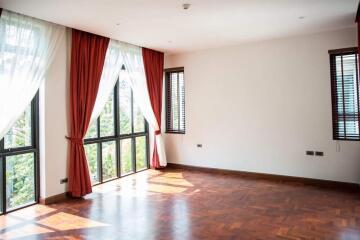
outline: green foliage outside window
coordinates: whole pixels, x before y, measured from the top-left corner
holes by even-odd
[[[117,176],[116,169],[116,146],[115,142],[106,142],[102,143],[102,152],[103,176],[103,180],[114,178]]]
[[[136,155],[136,170],[141,170],[147,168],[146,141],[146,136],[136,137],[137,138],[131,136],[132,133],[140,133],[145,132],[145,120],[139,107],[134,100],[130,86],[125,80],[119,80],[118,90],[119,102],[118,106],[119,120],[118,124],[120,135],[131,135],[126,139],[121,139],[119,142],[120,146],[120,166],[121,175],[125,175],[133,172],[134,168],[133,163],[133,159]],[[97,143],[85,144],[85,150],[88,161],[91,177],[93,184],[100,182],[99,175],[100,174],[98,164],[102,163],[102,180],[105,181],[117,177],[116,141],[109,139]],[[112,137],[116,136],[115,131],[115,117],[114,102],[115,100],[113,91],[106,103],[99,117],[100,132],[100,136],[98,136],[98,122],[94,121],[89,127],[85,139],[104,137]],[[132,154],[133,148],[135,148],[135,156]],[[135,145],[133,145],[133,138],[135,141]],[[99,151],[101,151],[101,155],[99,156]]]
[[[97,171],[98,170],[97,161],[97,144],[86,144],[85,146],[84,144],[85,152],[87,157],[89,168],[91,179],[93,183],[95,183],[99,182]]]
[[[147,168],[147,164],[146,147],[146,137],[137,137],[136,140],[136,168],[137,170],[141,170],[145,168]]]
[[[25,154],[21,154],[9,156],[6,157],[6,202],[7,208],[14,208],[30,202],[35,201],[35,183],[34,185],[35,177],[34,172],[35,162],[34,153],[27,153]],[[31,105],[30,105],[4,137],[4,145],[5,149],[32,146],[32,135]]]
[[[132,160],[132,143],[131,139],[125,139],[120,141],[121,153],[121,171],[122,175],[124,175],[132,172],[133,171]]]
[[[6,157],[6,194],[7,208],[14,208],[27,203],[31,202],[35,200],[34,177],[34,153],[29,153],[27,154],[15,155]]]

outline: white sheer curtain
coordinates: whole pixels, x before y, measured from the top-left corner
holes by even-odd
[[[130,85],[132,89],[134,97],[141,110],[151,129],[158,131],[159,127],[152,108],[149,95],[148,90],[143,62],[142,53],[141,47],[125,43],[121,43],[122,45],[122,51],[123,59],[126,71],[128,75]],[[159,162],[161,166],[166,166],[167,164],[165,151],[163,141],[161,134],[155,136],[155,139],[159,156]],[[150,131],[150,135],[154,133],[154,131]]]
[[[44,80],[45,73],[51,61],[58,43],[65,31],[65,27],[4,10],[3,9],[0,20],[0,140],[5,135],[18,118],[19,118],[33,98]]]
[[[118,78],[123,62],[121,51],[121,42],[111,39],[106,53],[105,61],[100,82],[96,100],[94,108],[92,114],[90,124],[99,117],[110,95],[113,90]]]

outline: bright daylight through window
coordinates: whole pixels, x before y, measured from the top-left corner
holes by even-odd
[[[149,168],[148,153],[148,126],[134,98],[129,84],[126,78],[121,76],[125,74],[120,74],[120,77],[101,114],[98,119],[93,122],[90,126],[85,137],[85,150],[88,161],[91,178],[93,184],[97,184]]]
[[[31,97],[25,110],[15,122],[0,141],[0,213],[6,213],[12,210],[36,203],[39,198],[39,163],[38,122],[38,94],[31,100]],[[1,48],[0,71],[1,87],[5,88],[10,86],[5,84],[11,81],[12,87],[19,83],[13,79],[18,79],[21,74],[14,77],[15,66],[28,66],[35,63],[32,61],[39,61],[37,44],[41,43],[39,29],[30,24],[20,23],[16,17],[10,18],[8,13],[3,13],[1,18],[0,37]],[[20,56],[22,58],[21,63],[17,62]]]
[[[37,124],[38,112],[38,94],[25,111],[0,142],[1,179],[5,180],[2,185],[1,192],[1,205],[2,213],[27,205],[37,202],[38,198],[38,185],[36,184],[38,181],[38,159],[39,155],[38,148],[38,128]]]

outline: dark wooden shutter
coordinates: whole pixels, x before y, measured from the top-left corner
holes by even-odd
[[[359,108],[360,103],[359,94],[358,60],[357,48],[349,48],[345,49],[333,50],[329,51],[330,57],[331,79],[332,105],[333,127],[333,138],[336,140],[360,140],[359,131],[359,125],[360,121]]]
[[[184,72],[184,68],[174,68],[165,70],[166,104],[166,133],[185,133],[185,95]]]

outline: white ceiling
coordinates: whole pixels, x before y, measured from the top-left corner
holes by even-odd
[[[228,45],[232,45],[244,42],[256,41],[337,29],[355,26],[354,20],[357,8],[358,0],[0,0],[0,7],[17,12],[67,26],[102,35],[130,43],[155,49],[169,53],[185,52]],[[182,3],[190,3],[191,7],[186,11],[182,9]],[[305,19],[299,19],[302,15]]]

